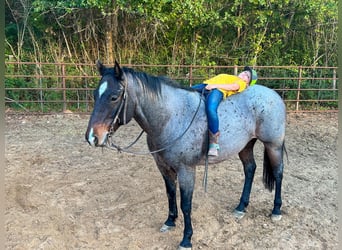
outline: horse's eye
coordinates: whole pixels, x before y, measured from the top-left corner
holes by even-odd
[[[116,101],[118,97],[117,95],[112,95],[111,97],[111,101]]]

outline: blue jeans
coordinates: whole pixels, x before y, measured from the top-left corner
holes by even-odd
[[[212,89],[214,90],[209,91],[205,89],[206,84],[200,83],[202,84],[193,85],[192,88],[193,88],[199,92],[204,94],[204,95],[206,99],[206,110],[208,122],[208,127],[210,131],[214,134],[218,132],[219,130],[219,121],[218,117],[217,112],[218,107],[223,98],[223,93],[217,89]]]

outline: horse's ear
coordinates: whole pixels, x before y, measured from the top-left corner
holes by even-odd
[[[122,79],[123,73],[121,68],[118,62],[115,60],[114,71],[115,76],[114,74],[114,76],[118,79]]]
[[[96,65],[98,70],[101,76],[102,75],[103,75],[105,68],[105,67],[100,60],[97,60]]]

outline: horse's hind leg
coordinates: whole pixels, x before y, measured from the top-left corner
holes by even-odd
[[[264,161],[263,180],[265,187],[271,191],[273,190],[275,183],[275,193],[274,206],[272,212],[272,220],[281,220],[281,209],[282,202],[281,193],[283,173],[283,155],[285,147],[284,142],[282,144],[278,144],[274,145],[270,143],[264,143],[265,147],[264,156]]]
[[[243,164],[244,169],[245,179],[244,185],[239,205],[236,207],[234,212],[235,216],[235,217],[240,219],[244,216],[246,207],[248,206],[253,181],[256,167],[256,164],[254,159],[253,150],[254,145],[257,139],[252,139],[239,154],[239,157]]]

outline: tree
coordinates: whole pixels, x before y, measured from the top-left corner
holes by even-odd
[[[246,64],[257,65],[266,64],[282,65],[286,64],[307,65],[337,65],[337,0],[315,0],[247,0],[219,1],[163,0],[73,0],[69,1],[55,0],[6,0],[6,54],[14,56],[16,60],[40,58],[39,60],[87,62],[93,62],[100,57],[105,63],[111,63],[116,59],[126,63],[170,64],[197,64],[206,65],[219,64],[223,65]]]

